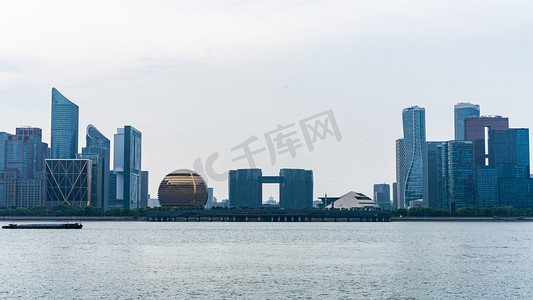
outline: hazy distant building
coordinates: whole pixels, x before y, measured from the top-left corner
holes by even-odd
[[[127,209],[139,208],[141,204],[141,164],[142,136],[141,132],[131,126],[126,126],[123,128],[118,128],[117,132],[114,136],[114,172],[116,175],[116,200],[122,201],[122,208],[129,208]]]
[[[392,185],[392,208],[395,209],[398,207],[397,192],[397,184],[395,181]]]
[[[397,187],[394,191],[395,195],[396,193],[397,200],[393,206],[396,208],[401,208],[405,207],[404,194],[405,189],[406,169],[405,144],[404,139],[397,139],[396,142],[396,181]]]
[[[465,140],[465,130],[464,119],[472,117],[480,117],[480,109],[479,105],[474,104],[466,102],[462,102],[454,105],[454,113],[455,135],[455,140]]]
[[[441,208],[453,209],[463,207],[473,206],[475,197],[474,183],[473,152],[473,146],[471,141],[449,141],[444,142],[437,146],[438,170],[438,188],[439,194],[438,207]]]
[[[149,191],[149,172],[147,171],[141,171],[141,202],[140,207],[144,208],[148,207]]]
[[[397,141],[397,181],[400,185],[398,198],[400,207],[404,207],[409,206],[409,202],[423,198],[423,154],[426,140],[425,125],[425,109],[417,106],[406,108],[402,111],[403,129],[404,138]]]
[[[92,161],[89,159],[47,159],[46,164],[47,202],[47,206],[68,205],[79,207],[83,207],[91,205],[91,191],[92,169]]]
[[[271,194],[268,199],[265,203],[265,204],[271,206],[275,206],[279,204],[275,201],[273,196]],[[313,206],[314,208],[314,205]]]
[[[239,169],[229,171],[229,196],[230,206],[238,208],[257,208],[262,206],[262,183],[279,183],[280,199],[279,204],[281,208],[290,208],[294,209],[311,208],[313,205],[313,174],[311,170],[295,169],[281,169],[278,176],[263,176],[261,169]]]
[[[214,205],[214,201],[213,188],[209,187],[207,189],[207,200],[205,208],[211,209]]]
[[[391,207],[390,190],[390,185],[388,184],[374,184],[374,188],[373,192],[374,194],[374,198],[373,200],[378,204],[380,208],[385,209],[390,209]]]
[[[56,159],[74,159],[78,150],[78,136],[79,114],[79,109],[77,105],[73,103],[61,94],[57,89],[53,88],[52,91],[52,106],[51,129],[51,158]]]

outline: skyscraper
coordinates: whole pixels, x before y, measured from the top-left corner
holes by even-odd
[[[86,158],[100,160],[101,167],[93,164],[93,173],[99,173],[97,174],[93,174],[93,181],[92,185],[100,191],[98,197],[97,195],[93,195],[92,202],[97,203],[105,209],[109,209],[110,181],[110,140],[105,137],[94,125],[89,124],[87,128],[86,137],[86,147],[82,149],[82,156],[78,158]],[[94,156],[99,156],[102,158],[98,159]],[[93,194],[95,193],[94,188],[93,189]]]
[[[385,209],[390,209],[391,207],[390,190],[390,185],[388,184],[374,184],[374,199],[372,200],[378,204],[380,208]]]
[[[480,109],[479,105],[475,105],[467,102],[462,102],[454,105],[454,113],[455,135],[455,140],[465,140],[465,132],[464,119],[472,117],[480,117]]]
[[[473,146],[471,141],[448,141],[437,145],[438,173],[438,183],[439,199],[438,204],[439,208],[447,208],[451,209],[456,208],[474,206],[474,173],[472,161],[473,159]]]
[[[5,167],[5,152],[6,142],[9,138],[11,135],[11,134],[4,132],[0,132],[0,170],[3,170]]]
[[[396,195],[396,200],[393,204],[393,208],[404,208],[405,206],[404,196],[405,180],[405,165],[406,161],[405,154],[405,143],[404,139],[397,139],[396,142],[396,181],[397,187],[395,188],[393,193]]]
[[[56,89],[52,87],[52,107],[51,130],[51,158],[56,159],[74,159],[78,150],[78,136],[79,114],[79,110],[78,106],[70,101],[65,97]]]
[[[46,197],[44,171],[44,161],[47,156],[48,150],[48,145],[42,142],[42,132],[41,128],[27,127],[16,128],[16,135],[2,135],[7,139],[3,141],[3,147],[0,147],[3,153],[1,158],[3,171],[0,180],[0,199],[6,205],[20,207],[39,206],[44,205]]]
[[[487,134],[490,129],[501,130],[509,128],[509,120],[500,116],[484,116],[482,117],[473,117],[465,119],[465,140],[473,142],[473,152],[474,166],[478,166],[487,165],[488,155],[488,150],[485,146],[488,138]]]
[[[428,207],[434,208],[438,208],[438,201],[439,197],[438,190],[438,158],[437,147],[446,142],[438,141],[426,142],[425,151],[423,157],[423,193],[424,205]]]
[[[513,129],[501,130],[489,130],[488,149],[489,166],[502,165],[513,166],[519,166],[523,167],[524,171],[523,177],[529,177],[530,172],[529,169],[530,165],[529,152],[529,130],[526,128],[511,128]]]
[[[402,111],[405,157],[405,162],[403,170],[400,170],[402,180],[400,181],[403,186],[403,199],[399,199],[404,207],[409,207],[411,201],[416,200],[423,199],[423,152],[425,148],[426,137],[425,130],[425,109],[417,106],[406,108]]]
[[[131,126],[128,125],[123,128],[118,128],[117,132],[114,136],[114,173],[116,173],[116,200],[122,200],[124,210],[125,209],[139,208],[141,204],[141,162],[142,136],[141,132]]]
[[[141,199],[140,208],[144,208],[148,207],[149,191],[149,172],[147,171],[141,171]]]

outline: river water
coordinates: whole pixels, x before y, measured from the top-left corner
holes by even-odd
[[[497,222],[306,223],[209,223],[85,222],[82,230],[0,230],[0,299],[313,299],[533,299],[533,223]]]

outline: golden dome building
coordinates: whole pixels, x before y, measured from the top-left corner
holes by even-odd
[[[180,169],[170,173],[164,178],[159,187],[158,194],[159,201],[161,206],[169,208],[175,207],[184,208],[204,208],[206,204],[208,196],[207,190],[207,186],[204,180],[200,175],[193,171],[185,169]]]

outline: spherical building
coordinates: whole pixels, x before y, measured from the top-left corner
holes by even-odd
[[[185,169],[181,169],[172,172],[164,178],[159,187],[158,196],[160,205],[164,207],[197,208],[203,208],[206,204],[208,195],[206,183],[200,175],[193,171]]]

